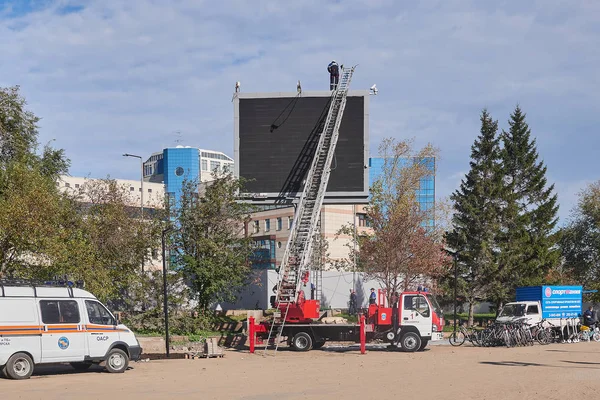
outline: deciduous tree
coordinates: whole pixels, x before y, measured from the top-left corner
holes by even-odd
[[[253,240],[244,234],[244,224],[249,218],[251,209],[249,205],[236,201],[236,195],[241,190],[243,182],[228,174],[223,176],[216,176],[207,186],[204,192],[200,197],[197,182],[190,180],[184,182],[181,196],[176,213],[177,233],[174,237],[174,244],[178,250],[177,267],[181,268],[190,285],[193,298],[198,302],[199,310],[204,311],[214,302],[223,301],[233,301],[238,290],[246,284],[251,272],[248,260],[253,251]]]
[[[380,154],[384,161],[381,177],[371,186],[371,198],[366,210],[371,230],[354,238],[358,241],[356,257],[360,260],[356,268],[366,273],[367,279],[376,279],[390,296],[395,292],[409,289],[425,282],[432,282],[444,272],[451,261],[444,249],[444,242],[440,230],[429,222],[434,218],[435,208],[425,209],[418,202],[418,192],[421,182],[426,178],[435,174],[430,162],[438,153],[431,145],[417,152],[413,151],[411,141],[397,142],[393,139],[385,139],[380,146]],[[339,233],[354,237],[354,227],[346,224]]]
[[[560,243],[564,263],[563,267],[574,281],[584,285],[586,289],[600,289],[600,180],[589,185],[579,193],[579,200],[577,205],[572,211],[571,219],[565,228],[563,228]],[[594,293],[592,300],[596,302],[600,300],[600,293]]]

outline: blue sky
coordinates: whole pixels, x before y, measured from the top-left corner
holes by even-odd
[[[235,80],[241,80],[243,91],[294,91],[299,78],[304,90],[322,90],[328,87],[327,63],[333,58],[348,65],[359,64],[351,86],[365,90],[376,82],[380,95],[371,98],[370,118],[371,150],[374,156],[381,137],[414,138],[419,146],[431,141],[442,150],[436,186],[439,197],[451,194],[469,168],[470,147],[479,130],[479,112],[485,106],[506,130],[509,114],[518,102],[526,113],[541,156],[548,167],[548,180],[556,184],[563,219],[567,217],[579,190],[598,178],[600,137],[596,132],[600,122],[600,2],[592,0],[493,1],[312,0],[296,1],[106,0],[98,1],[0,0],[0,86],[20,85],[32,111],[41,116],[40,143],[56,139],[55,146],[65,148],[72,161],[71,175],[138,179],[139,167],[135,160],[120,156],[126,152],[147,156],[163,147],[176,145],[178,137],[184,145],[215,149],[233,155],[233,109],[231,98]]]

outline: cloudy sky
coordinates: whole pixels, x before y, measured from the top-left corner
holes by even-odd
[[[541,156],[548,167],[548,179],[556,184],[563,218],[567,216],[581,187],[599,178],[600,118],[600,0],[479,1],[335,0],[238,1],[166,0],[0,0],[0,86],[20,85],[33,111],[41,117],[40,143],[55,139],[55,146],[64,148],[72,161],[71,176],[139,178],[137,160],[121,157],[125,151],[146,156],[167,146],[181,144],[219,150],[233,156],[233,109],[231,98],[235,80],[242,81],[242,91],[294,91],[298,78],[306,91],[328,89],[327,63],[333,58],[348,65],[359,64],[351,86],[364,90],[376,82],[380,95],[371,98],[370,121],[371,150],[374,154],[382,137],[415,138],[419,146],[431,141],[442,150],[436,187],[439,197],[451,194],[468,168],[470,147],[478,133],[480,112],[485,106],[505,129],[510,112],[518,103],[526,113]]]

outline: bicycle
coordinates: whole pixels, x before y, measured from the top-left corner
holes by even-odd
[[[449,341],[452,346],[461,346],[467,340],[473,344],[473,345],[477,346],[479,345],[477,336],[477,332],[472,328],[468,329],[462,325],[459,328],[459,330],[452,333],[449,338]]]

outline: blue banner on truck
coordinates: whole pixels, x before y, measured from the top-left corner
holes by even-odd
[[[540,301],[542,306],[542,318],[569,318],[581,316],[582,311],[582,296],[583,290],[582,286],[538,286],[534,287],[527,287],[517,288],[516,293],[516,301]]]

